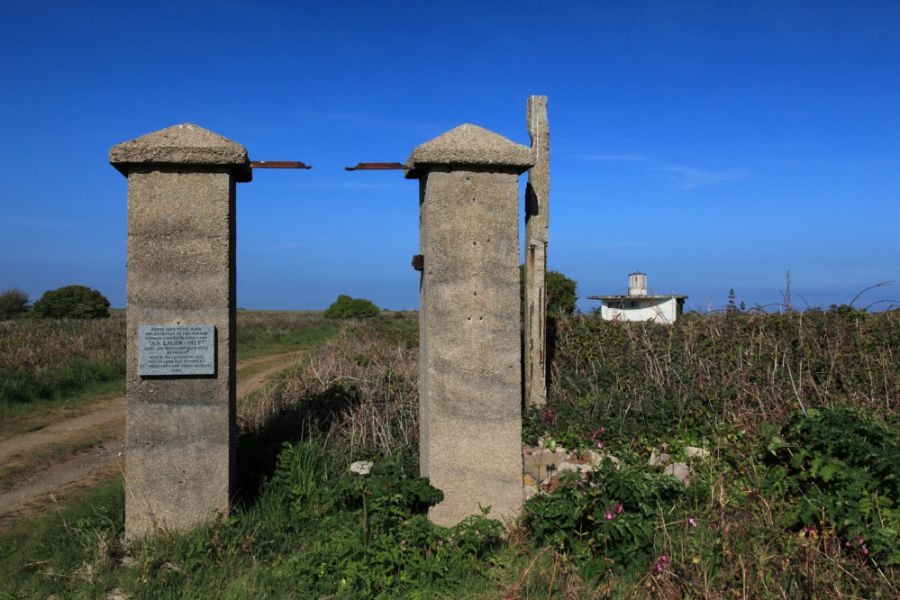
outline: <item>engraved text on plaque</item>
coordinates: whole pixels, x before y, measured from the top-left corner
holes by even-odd
[[[189,375],[215,375],[215,327],[211,325],[177,325],[173,326],[153,325],[140,325],[138,332],[138,375],[144,376]]]

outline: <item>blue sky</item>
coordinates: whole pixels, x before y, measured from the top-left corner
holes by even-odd
[[[403,161],[415,146],[464,122],[473,122],[527,145],[524,102],[529,94],[549,95],[551,138],[550,266],[579,281],[579,295],[624,293],[628,271],[643,270],[655,292],[689,294],[688,308],[722,307],[730,287],[749,305],[780,302],[787,269],[792,271],[795,305],[846,303],[861,289],[883,280],[899,282],[864,294],[860,304],[900,297],[900,5],[893,2],[471,2],[433,3],[367,2],[48,2],[5,0],[0,25],[0,46],[6,59],[0,69],[0,288],[21,287],[35,299],[48,289],[75,283],[97,287],[117,306],[125,305],[126,180],[106,162],[111,145],[176,123],[193,122],[246,145],[253,160],[303,160],[315,166],[311,171],[256,171],[253,182],[238,187],[238,306],[249,308],[325,308],[340,292],[368,298],[393,309],[416,307],[418,276],[408,265],[418,246],[417,185],[397,172],[345,172],[342,167],[361,161]]]

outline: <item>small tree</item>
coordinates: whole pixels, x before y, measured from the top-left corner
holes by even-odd
[[[548,300],[547,311],[547,317],[556,317],[564,315],[570,315],[575,311],[577,298],[576,291],[577,283],[560,272],[554,271],[548,271],[545,279]],[[520,265],[520,289],[522,312],[524,316],[525,302],[525,265]]]
[[[10,288],[0,293],[0,320],[9,319],[14,318],[27,311],[29,298],[28,293],[18,288]]]
[[[549,316],[571,315],[575,312],[577,297],[576,292],[577,282],[556,271],[548,271],[546,281],[547,288],[548,306],[547,311]]]
[[[98,291],[81,285],[73,285],[45,292],[41,298],[34,304],[33,313],[36,317],[49,318],[71,318],[82,319],[105,318],[109,316],[109,300]]]
[[[376,316],[380,313],[380,309],[373,303],[366,299],[354,299],[347,295],[342,294],[338,296],[337,300],[329,306],[324,313],[325,318],[340,319],[356,319],[371,318]]]
[[[730,288],[728,295],[728,302],[726,306],[726,314],[733,314],[737,312],[737,307],[735,303],[735,293],[733,288]]]

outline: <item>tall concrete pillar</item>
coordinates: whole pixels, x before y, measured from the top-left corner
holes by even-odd
[[[235,393],[235,184],[252,179],[246,148],[196,125],[184,124],[151,133],[111,148],[109,162],[128,178],[127,336],[127,393],[125,479],[126,536],[132,539],[161,531],[186,529],[228,510],[234,479]]]
[[[488,506],[494,518],[514,517],[522,505],[521,408],[521,358],[519,273],[519,212],[518,175],[532,165],[532,150],[477,126],[464,124],[414,149],[408,161],[408,177],[420,180],[421,250],[424,260],[420,293],[420,473],[445,493],[445,500],[431,510],[430,519],[437,524],[450,526]]]
[[[530,96],[527,100],[527,123],[532,142],[534,165],[529,171],[526,192],[525,286],[524,360],[523,373],[526,404],[530,406],[544,406],[547,401],[547,336],[546,332],[547,316],[547,292],[546,281],[549,214],[549,130],[546,96]]]

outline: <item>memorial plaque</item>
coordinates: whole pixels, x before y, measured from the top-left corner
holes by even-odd
[[[204,375],[214,375],[216,371],[215,340],[215,327],[211,325],[177,325],[173,326],[153,325],[141,325],[138,329],[138,372],[139,376]]]

